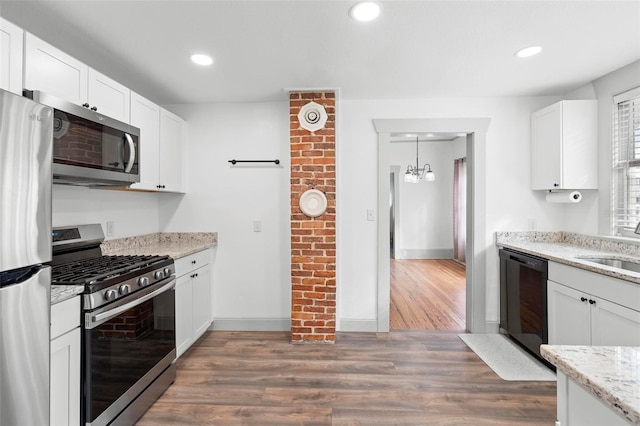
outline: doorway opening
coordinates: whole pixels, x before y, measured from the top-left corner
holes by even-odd
[[[390,294],[390,253],[389,234],[390,230],[389,203],[390,180],[389,176],[391,152],[391,134],[396,133],[462,133],[466,135],[467,167],[467,236],[465,253],[466,261],[466,278],[465,329],[473,333],[482,333],[492,329],[486,318],[486,249],[488,238],[486,232],[486,135],[490,122],[490,118],[426,118],[422,119],[374,119],[373,123],[378,134],[378,209],[380,213],[378,222],[377,291],[377,332],[389,332]],[[399,231],[396,227],[395,231],[396,237]]]
[[[392,164],[403,164],[408,171],[423,166],[434,171],[437,179],[429,181],[412,179],[402,166],[391,166],[389,199],[390,223],[390,329],[461,331],[465,330],[466,276],[465,260],[466,226],[466,188],[465,163],[461,159],[466,158],[466,134],[454,133],[430,133],[422,134],[392,133],[391,138],[390,160]],[[416,166],[412,165],[415,154]]]

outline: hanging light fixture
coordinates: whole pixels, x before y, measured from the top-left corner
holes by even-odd
[[[426,162],[422,169],[418,167],[419,162],[418,157],[418,138],[416,135],[416,166],[408,165],[407,170],[404,176],[404,181],[408,183],[417,183],[423,180],[428,181],[434,181],[436,177],[435,178],[435,173],[431,170],[431,166]]]

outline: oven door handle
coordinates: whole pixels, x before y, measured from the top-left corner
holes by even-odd
[[[172,278],[170,282],[151,292],[133,300],[132,301],[101,313],[95,315],[87,314],[88,320],[85,324],[85,329],[92,329],[100,325],[106,321],[142,303],[155,297],[164,292],[175,288],[175,278]]]

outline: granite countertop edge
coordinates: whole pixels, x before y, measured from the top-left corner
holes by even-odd
[[[107,240],[101,244],[102,254],[111,255],[166,255],[178,259],[203,250],[217,246],[218,236],[216,232],[194,232],[192,233],[157,233],[111,240]]]
[[[607,256],[640,263],[640,242],[617,240],[611,237],[588,236],[584,235],[559,232],[541,233],[525,232],[521,233],[507,232],[496,232],[496,245],[501,248],[507,248],[578,268],[635,283],[640,285],[640,273],[616,268],[588,261],[584,258]]]
[[[177,259],[217,246],[218,237],[217,232],[182,232],[180,233],[155,233],[104,241],[101,245],[102,253],[106,255],[166,255]],[[64,285],[51,285],[51,304],[60,303],[84,292],[84,286]]]
[[[617,413],[635,425],[640,425],[640,395],[634,391],[640,384],[640,372],[635,365],[640,357],[640,348],[634,347],[541,345],[541,355],[556,367],[568,377],[580,385]],[[604,371],[603,360],[607,361],[606,365],[611,366],[611,369]]]
[[[51,305],[59,303],[74,297],[80,294],[84,291],[84,286],[74,285],[51,285]]]

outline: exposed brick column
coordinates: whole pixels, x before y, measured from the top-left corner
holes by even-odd
[[[290,92],[290,141],[291,175],[290,189],[291,193],[291,269],[292,283],[291,340],[295,343],[311,342],[328,343],[335,343],[336,305],[336,281],[335,184],[335,92]],[[303,129],[300,125],[298,115],[300,108],[311,101],[324,106],[327,113],[327,121],[323,128],[314,132]],[[299,204],[300,196],[307,190],[313,188],[321,191],[326,195],[328,203],[327,211],[320,216],[313,218],[308,217],[300,211]]]

